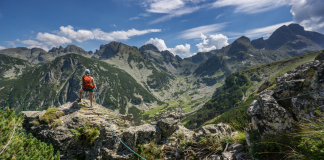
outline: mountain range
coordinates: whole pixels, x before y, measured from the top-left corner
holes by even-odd
[[[33,48],[19,47],[0,50],[0,75],[0,109],[8,106],[17,110],[40,110],[74,101],[78,96],[78,91],[81,86],[81,79],[84,69],[89,68],[99,87],[100,97],[104,106],[122,114],[132,113],[135,119],[151,120],[156,114],[178,107],[189,113],[194,113],[208,104],[213,102],[221,90],[226,90],[228,75],[265,64],[307,54],[324,48],[324,35],[316,32],[306,31],[298,23],[278,28],[268,39],[259,38],[251,41],[248,37],[243,36],[238,38],[231,44],[222,48],[206,52],[200,52],[191,57],[182,58],[166,50],[161,52],[153,44],[147,44],[138,48],[114,41],[100,46],[99,50],[88,52],[74,45],[69,45],[65,47],[53,48],[47,52],[39,48]],[[248,75],[249,80],[253,76],[257,79],[259,75]],[[239,101],[250,95],[239,96]],[[213,118],[209,116],[199,124]]]

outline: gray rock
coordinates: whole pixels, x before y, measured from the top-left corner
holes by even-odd
[[[218,124],[210,124],[202,127],[202,131],[204,134],[205,135],[217,136],[219,137],[230,136],[232,135],[232,131],[230,126],[224,123],[220,123]]]
[[[212,160],[222,160],[222,157],[219,155],[213,155],[211,156]]]

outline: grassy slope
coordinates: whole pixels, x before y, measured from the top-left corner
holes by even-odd
[[[269,85],[265,88],[271,88],[275,87],[275,77],[288,71],[293,69],[298,66],[302,64],[313,60],[319,53],[324,52],[324,50],[319,51],[310,53],[304,55],[286,59],[281,61],[273,62],[239,72],[232,74],[226,78],[225,84],[221,87],[214,93],[213,98],[202,107],[199,111],[188,116],[184,119],[183,124],[187,127],[192,128],[196,128],[204,124],[210,123],[214,123],[225,122],[230,123],[235,129],[241,129],[250,122],[246,112],[247,108],[232,110],[221,115],[221,113],[214,113],[218,110],[227,109],[233,107],[234,105],[238,107],[248,105],[257,98],[257,90],[266,80],[270,81]]]
[[[25,72],[32,68],[32,65],[28,62],[27,61],[12,57],[0,54],[0,88],[1,88],[9,84],[12,84],[15,79]],[[8,77],[8,74],[10,74],[10,77]]]

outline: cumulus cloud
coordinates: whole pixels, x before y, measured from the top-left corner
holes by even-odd
[[[190,44],[186,44],[184,45],[178,45],[174,48],[167,49],[169,50],[169,51],[177,55],[180,55],[185,57],[192,56],[192,53],[190,51]]]
[[[146,44],[152,44],[156,46],[159,50],[160,51],[168,50],[169,51],[175,55],[179,55],[183,57],[186,57],[194,55],[190,52],[190,44],[180,45],[178,45],[174,48],[168,48],[165,43],[164,40],[156,38],[151,38],[150,40],[145,43]]]
[[[163,51],[168,49],[164,41],[164,40],[156,38],[152,39],[154,38],[149,38],[151,39],[144,44],[152,44],[158,48],[160,50],[158,51]]]
[[[228,38],[225,36],[221,34],[209,35],[209,37],[208,37],[201,33],[201,38],[203,41],[203,42],[196,45],[198,49],[198,52],[207,52],[211,50],[218,49],[219,49],[224,46],[228,45]]]
[[[72,40],[65,37],[60,36],[48,33],[43,33],[39,32],[36,37],[36,39],[37,39],[48,45],[53,46],[57,46],[67,43],[72,43]]]
[[[306,30],[309,30],[316,31],[324,33],[324,1],[322,0],[304,0],[300,1],[292,1],[294,2],[292,7],[291,10],[290,10],[293,16],[294,22],[298,23],[305,27]]]
[[[61,26],[60,29],[60,31],[58,32],[60,35],[67,36],[68,38],[76,40],[78,42],[82,42],[86,40],[93,39],[94,39],[94,36],[92,32],[88,30],[82,30],[74,31],[74,27],[73,27],[70,25],[66,26],[68,27]]]
[[[226,24],[228,23],[219,23],[217,24],[207,25],[194,28],[183,31],[182,31],[178,37],[180,38],[189,39],[200,38],[201,34],[213,34],[211,33],[219,31],[226,27]]]
[[[0,50],[5,49],[5,47],[1,46],[0,45]]]
[[[91,30],[81,30],[75,31],[73,27],[69,25],[69,26],[66,27],[62,26],[60,27],[60,31],[56,31],[59,35],[68,37],[69,39],[73,39],[77,41],[78,42],[82,42],[88,40],[94,39],[101,40],[109,41],[120,40],[126,40],[133,36],[147,34],[147,33],[156,32],[161,32],[161,29],[151,29],[141,30],[131,29],[127,31],[121,31],[105,32],[98,28]]]

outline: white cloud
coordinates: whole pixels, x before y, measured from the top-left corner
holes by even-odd
[[[189,7],[180,9],[170,13],[170,14],[163,16],[157,19],[150,22],[149,24],[153,24],[158,23],[169,20],[172,18],[177,17],[179,17],[183,15],[192,13],[200,9],[201,8],[203,7],[199,6],[196,6],[198,7]]]
[[[43,33],[39,32],[37,35],[36,39],[37,39],[43,42],[48,45],[53,46],[57,46],[67,43],[72,43],[72,40],[65,37],[60,36],[48,33]]]
[[[167,49],[169,50],[169,51],[177,55],[180,55],[185,57],[192,56],[192,53],[190,51],[190,44],[186,44],[184,45],[178,45],[174,48]]]
[[[198,49],[198,52],[207,52],[211,50],[218,49],[219,49],[224,46],[228,45],[228,38],[225,36],[221,34],[209,35],[208,39],[204,34],[201,33],[201,38],[203,41],[203,42],[196,45]]]
[[[15,41],[4,41],[9,45],[15,47],[16,47]]]
[[[94,34],[95,39],[108,41],[121,40],[125,40],[129,39],[129,37],[137,35],[141,35],[153,32],[161,32],[161,29],[153,29],[141,30],[131,29],[127,31],[116,31],[108,33],[106,32],[101,31],[101,29],[95,29],[91,32]]]
[[[164,41],[164,40],[156,38],[155,39],[151,38],[149,38],[151,39],[144,44],[152,44],[158,48],[160,52],[161,51],[166,50],[168,49]]]
[[[186,30],[181,32],[179,36],[179,38],[189,39],[200,38],[202,32],[202,34],[204,34],[208,35],[221,30],[225,27],[227,23],[218,23],[220,24],[215,24],[202,26]]]
[[[214,19],[217,19],[225,15],[224,13],[220,14]]]
[[[45,44],[32,40],[25,40],[21,41],[19,40],[21,43],[29,45],[43,45]]]
[[[167,50],[169,51],[175,55],[179,55],[183,57],[193,56],[192,55],[192,53],[190,53],[190,44],[180,45],[178,45],[174,48],[167,48],[166,44],[165,44],[164,40],[156,38],[151,38],[150,40],[145,43],[146,44],[152,44],[158,48],[160,52],[161,51]]]
[[[243,0],[218,0],[212,5],[216,8],[228,6],[234,6],[236,7],[234,13],[243,12],[248,14],[252,14],[257,13],[268,11],[288,4],[286,1],[288,0],[282,0],[278,1],[272,0]]]
[[[60,31],[57,33],[60,35],[67,36],[68,38],[76,40],[77,42],[81,42],[86,41],[84,40],[94,39],[94,36],[92,32],[88,30],[82,30],[74,31],[74,27],[73,27],[69,25],[66,27],[62,26],[60,27]]]
[[[148,13],[142,13],[137,16],[129,18],[129,20],[133,20],[142,19],[144,17],[148,17],[151,15]]]
[[[33,40],[22,40],[24,41],[16,40],[24,44],[29,45],[31,45],[26,48],[32,49],[33,48],[40,48],[46,51],[50,50],[49,49],[47,45],[43,43],[38,42]]]
[[[234,14],[235,13],[243,12],[242,13],[252,14],[269,11],[274,9],[280,7],[287,5],[292,6],[290,12],[292,13],[294,22],[304,26],[306,30],[318,31],[324,33],[324,0],[276,0],[278,1],[272,0],[234,0],[218,0],[213,3],[213,7],[217,8],[221,7],[230,6],[234,6],[235,8]]]
[[[269,37],[275,30],[284,25],[288,25],[294,22],[291,21],[290,22],[286,22],[273,25],[260,28],[258,28],[247,30],[243,33],[229,32],[225,35],[232,36],[234,36],[231,38],[237,38],[244,35],[245,36],[251,38],[252,38]]]
[[[81,30],[75,31],[73,27],[69,25],[69,26],[66,27],[62,26],[60,27],[60,31],[55,31],[60,35],[65,36],[71,39],[73,39],[77,41],[78,42],[82,42],[91,39],[103,40],[107,41],[122,40],[126,40],[133,36],[147,34],[147,33],[156,32],[161,32],[161,29],[153,29],[141,30],[131,29],[127,31],[121,31],[105,32],[98,28],[91,30]]]
[[[192,13],[197,11],[200,9],[205,8],[210,6],[210,4],[198,4],[205,1],[206,0],[204,0],[143,0],[142,5],[143,3],[143,7],[145,7],[147,12],[152,13],[168,14],[149,22],[149,24],[153,24],[158,23],[169,20],[175,17],[179,17],[183,15]]]
[[[128,19],[130,20],[136,20],[141,18],[139,17],[135,16],[137,17],[132,17]]]
[[[177,9],[184,7],[185,3],[181,0],[153,0],[148,1],[150,7],[146,10],[149,12],[158,13],[169,13],[174,10]]]
[[[5,49],[5,47],[0,46],[0,50]]]
[[[300,1],[292,1],[294,2],[292,7],[290,11],[291,12],[293,16],[294,22],[298,23],[303,26],[304,26],[306,30],[309,30],[316,31],[324,33],[324,1],[322,0],[302,0]]]

